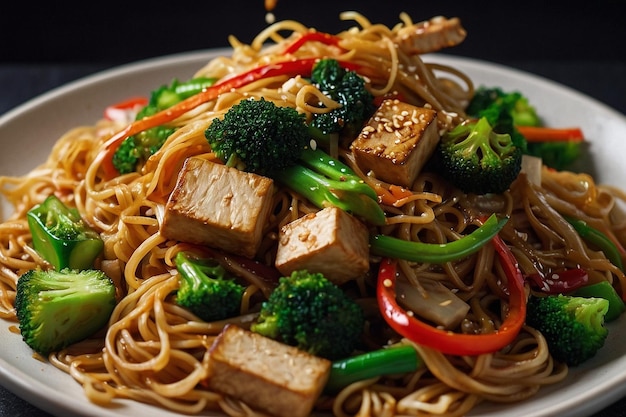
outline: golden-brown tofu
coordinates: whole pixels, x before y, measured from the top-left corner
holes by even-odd
[[[186,160],[180,173],[175,187],[166,205],[160,227],[160,233],[169,239],[205,245],[248,257],[254,257],[261,242],[263,227],[266,223],[271,210],[274,188],[273,181],[269,178],[242,171],[195,157]]]
[[[243,401],[251,407],[278,417],[308,417],[316,401],[327,381],[331,364],[329,360],[311,355],[303,351],[233,325],[228,325],[216,339],[210,350],[208,385],[210,389]]]
[[[325,277],[339,285],[368,271],[369,267],[369,236],[367,228],[362,222],[343,210],[336,207],[328,207],[316,213],[309,214],[283,226],[279,233],[279,241],[275,265],[282,274],[289,275],[296,270],[306,269],[310,272],[322,273]]]
[[[388,99],[383,102],[356,139],[351,143],[351,149],[358,165],[364,172],[372,171],[376,177],[386,182],[406,187],[410,187],[421,170],[434,151],[440,138],[437,126],[437,112],[431,109],[418,107],[396,100]]]

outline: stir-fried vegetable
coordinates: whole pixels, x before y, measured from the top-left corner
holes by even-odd
[[[579,127],[558,128],[544,126],[535,108],[524,94],[518,91],[505,91],[501,88],[480,86],[476,91],[466,110],[471,117],[487,117],[498,133],[510,133],[513,137],[519,136],[523,138],[526,143],[523,148],[525,154],[540,157],[545,165],[555,169],[561,170],[569,168],[582,154],[584,138],[583,131]],[[496,124],[495,119],[500,119]]]
[[[221,94],[246,85],[263,78],[283,75],[298,76],[310,76],[314,64],[318,61],[318,57],[311,57],[270,64],[254,68],[234,76],[219,81],[199,93],[188,98],[166,109],[132,123],[111,137],[104,146],[103,152],[98,155],[97,160],[101,162],[104,175],[108,178],[113,178],[119,174],[112,162],[113,155],[123,140],[142,131],[168,123],[200,105],[216,98]],[[360,66],[346,62],[341,62],[342,66],[348,69],[356,69]]]
[[[240,311],[240,306],[245,287],[236,282],[215,259],[200,258],[191,253],[182,251],[177,253],[175,259],[176,267],[181,277],[180,287],[177,291],[176,303],[188,309],[205,321],[213,321],[225,319],[237,315]]]
[[[320,209],[330,205],[338,207],[377,225],[385,225],[385,214],[378,204],[376,192],[368,185],[347,165],[318,148],[312,149],[308,147],[310,139],[309,131],[302,117],[293,109],[278,106],[271,101],[249,99],[241,101],[230,109],[221,120],[214,120],[204,133],[215,154],[227,164],[251,172],[271,177],[303,196]]]
[[[29,270],[18,279],[16,291],[15,307],[21,334],[24,342],[35,351],[43,355],[66,347],[91,336],[106,325],[116,304],[116,287],[112,280],[100,270],[88,269],[79,271],[66,268],[58,271],[37,269]]]
[[[402,336],[416,343],[433,348],[447,354],[460,355],[477,355],[498,351],[512,342],[518,334],[524,322],[526,313],[526,296],[524,290],[524,279],[513,255],[503,240],[497,234],[492,240],[497,253],[507,278],[509,296],[507,317],[496,332],[484,334],[472,334],[456,333],[435,327],[423,321],[401,308],[396,299],[395,285],[396,281],[396,263],[387,257],[380,263],[377,288],[377,296],[381,313],[389,325]]]
[[[58,270],[68,268],[80,270],[91,268],[95,260],[103,251],[104,243],[97,232],[83,221],[77,209],[68,207],[56,195],[51,195],[42,203],[28,211],[27,216],[30,231],[33,237],[33,246],[38,253]]]
[[[587,284],[589,280],[589,277],[587,271],[581,268],[571,268],[559,271],[552,271],[549,276],[545,276],[539,273],[531,274],[526,277],[529,283],[536,289],[547,294],[558,294],[575,290]]]
[[[315,31],[310,31],[303,34],[290,44],[284,49],[283,54],[291,54],[295,52],[301,48],[305,44],[309,42],[318,42],[322,43],[326,45],[330,45],[338,47],[341,40],[339,37],[328,33]]]
[[[605,315],[605,320],[608,322],[615,320],[626,310],[626,304],[620,297],[612,284],[607,281],[602,281],[597,283],[584,286],[571,293],[572,296],[581,297],[590,297],[606,299],[609,303],[608,309]]]
[[[133,172],[153,154],[160,149],[167,139],[176,129],[172,127],[161,125],[145,130],[127,138],[119,146],[113,156],[113,166],[122,174]],[[149,101],[137,111],[135,120],[140,120],[168,108],[214,84],[216,80],[212,78],[198,77],[185,82],[180,82],[176,79],[169,85],[163,85],[152,92]],[[114,107],[125,109],[133,104],[132,100]]]
[[[312,354],[333,360],[344,358],[351,354],[356,347],[364,330],[365,320],[361,307],[339,287],[320,273],[310,273],[304,270],[298,270],[287,276],[281,278],[278,285],[263,305],[257,321],[251,325],[251,330],[265,336],[299,348]]]
[[[521,171],[523,148],[517,144],[509,133],[498,133],[494,126],[487,117],[482,117],[476,120],[470,120],[458,125],[442,137],[437,148],[438,161],[440,166],[439,173],[460,189],[467,193],[485,194],[490,193],[501,193],[507,190]]]
[[[605,316],[609,307],[609,302],[603,298],[582,297],[558,295],[550,295],[542,297],[529,297],[528,304],[527,324],[541,332],[546,339],[551,355],[558,361],[564,362],[571,366],[579,365],[596,355],[605,342],[609,330],[604,326]]]
[[[484,245],[490,241],[502,228],[508,219],[498,219],[496,215],[491,215],[483,224],[471,233],[455,241],[443,244],[436,244],[408,241],[390,236],[380,234],[372,237],[370,240],[370,250],[372,254],[391,258],[402,259],[415,262],[432,263],[442,263],[457,260],[476,252]]]
[[[341,389],[355,382],[384,375],[389,375],[413,372],[420,368],[424,364],[413,346],[409,345],[400,345],[381,349],[334,361],[331,366],[330,375],[325,387],[326,393],[335,393]]]
[[[602,232],[592,227],[583,220],[571,218],[566,218],[569,222],[583,239],[600,249],[611,262],[612,263],[623,271],[624,269],[621,255],[617,245]]]

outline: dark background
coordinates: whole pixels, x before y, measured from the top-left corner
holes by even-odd
[[[78,62],[99,63],[109,66],[169,54],[216,47],[227,46],[227,35],[234,34],[246,44],[266,26],[263,0],[233,0],[194,2],[158,2],[128,1],[83,2],[70,7],[54,2],[13,1],[5,2],[0,11],[0,62],[39,63],[59,63]],[[464,44],[444,52],[504,63],[526,60],[626,60],[626,25],[622,9],[626,1],[604,0],[579,2],[543,1],[477,1],[319,0],[315,1],[279,0],[274,13],[277,19],[296,19],[321,31],[338,32],[353,23],[340,22],[338,16],[342,10],[359,10],[374,23],[395,24],[401,11],[407,11],[415,21],[425,20],[437,15],[460,17],[469,34]]]
[[[201,2],[143,1],[104,1],[65,5],[60,2],[37,2],[25,0],[6,0],[0,8],[0,115],[36,95],[81,77],[118,65],[159,56],[228,46],[227,37],[231,33],[247,44],[266,26],[263,0],[213,0]],[[277,19],[296,19],[319,30],[334,33],[351,26],[353,22],[341,22],[338,17],[341,11],[358,10],[373,22],[390,26],[398,23],[400,12],[405,11],[416,21],[427,20],[434,16],[459,17],[469,35],[461,45],[441,52],[505,64],[559,82],[591,96],[626,114],[626,19],[623,10],[626,0],[589,0],[584,2],[544,0],[506,1],[332,0],[280,0],[274,12]],[[50,417],[45,413],[0,387],[0,415],[15,417]],[[598,413],[594,417],[626,417],[626,397],[619,402]]]
[[[0,6],[0,97],[6,95],[9,102],[0,101],[0,114],[46,91],[87,75],[122,64],[166,55],[228,46],[228,35],[233,34],[243,43],[250,43],[257,34],[266,27],[264,0],[229,0],[194,2],[104,1],[65,5],[60,2],[35,2],[23,0],[11,0]],[[340,11],[358,10],[373,22],[392,26],[400,21],[399,14],[404,10],[417,22],[439,15],[460,18],[468,34],[463,44],[440,52],[504,64],[560,83],[591,96],[626,114],[624,83],[616,86],[614,80],[626,76],[626,21],[622,10],[626,5],[626,0],[592,0],[581,3],[571,1],[529,0],[514,2],[502,1],[334,0],[279,0],[274,13],[277,20],[296,19],[321,31],[336,33],[355,24],[339,20]],[[19,79],[29,79],[27,85],[15,82],[16,71]]]

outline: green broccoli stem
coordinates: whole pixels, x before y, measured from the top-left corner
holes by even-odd
[[[355,356],[332,362],[329,378],[325,386],[324,391],[329,394],[334,393],[357,381],[373,378],[378,376],[414,372],[422,366],[423,362],[414,347],[408,345],[394,347],[381,349]]]
[[[175,260],[176,266],[180,273],[182,278],[185,280],[191,290],[195,292],[199,291],[204,282],[210,282],[211,278],[207,275],[212,272],[208,265],[204,265],[200,263],[201,261],[196,259],[192,260],[187,253],[182,251],[177,254]]]
[[[460,259],[476,252],[492,239],[502,228],[508,220],[508,218],[498,219],[494,213],[482,223],[482,225],[471,233],[455,241],[443,244],[437,244],[409,241],[397,238],[391,236],[381,235],[372,236],[370,240],[370,249],[371,253],[376,255],[398,259],[402,259],[414,262],[433,263],[443,263]]]
[[[321,150],[305,150],[301,157],[301,163],[288,167],[277,174],[276,179],[286,186],[302,195],[318,207],[323,208],[330,206],[335,206],[362,218],[375,225],[384,225],[386,220],[384,212],[378,204],[375,191],[370,187],[346,165],[336,159],[331,157]]]
[[[305,165],[317,172],[326,176],[335,181],[349,183],[352,191],[361,193],[368,196],[376,201],[378,197],[375,191],[360,178],[352,169],[342,162],[332,157],[323,151],[307,149],[301,154],[300,159]]]
[[[313,126],[309,124],[310,125],[307,125],[308,130],[312,138],[316,140],[320,145],[327,146],[330,144],[331,138],[331,134],[327,133],[324,133],[319,127]]]

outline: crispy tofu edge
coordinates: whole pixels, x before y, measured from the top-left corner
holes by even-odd
[[[312,355],[293,347],[274,340],[232,324],[228,324],[217,337],[209,351],[209,376],[207,382],[209,388],[223,395],[227,395],[242,401],[252,407],[279,417],[305,417],[309,415],[324,387],[329,376],[331,364],[329,360]],[[234,364],[223,353],[232,349],[236,351],[230,344],[235,343],[242,338],[246,338],[257,345],[262,345],[274,353],[282,351],[284,355],[289,356],[293,355],[299,359],[307,359],[311,364],[310,369],[317,369],[308,374],[311,380],[309,390],[293,390],[276,382],[272,380],[272,373],[280,371],[276,369],[255,369],[255,374]],[[256,356],[250,359],[250,363],[254,366],[254,360],[260,358]],[[257,356],[259,352],[249,352]],[[285,359],[284,363],[288,365],[289,361]]]

